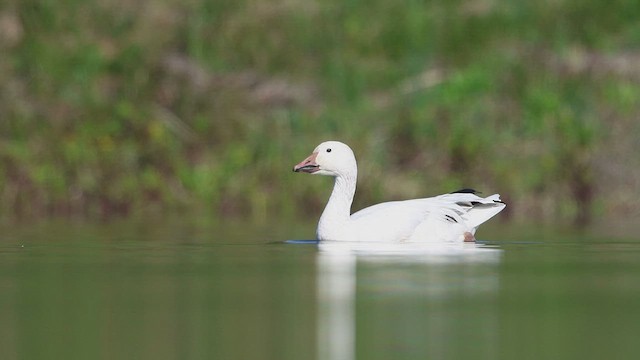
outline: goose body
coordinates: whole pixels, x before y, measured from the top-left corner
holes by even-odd
[[[357,164],[352,149],[345,144],[337,141],[326,141],[317,146],[311,155],[294,167],[294,171],[335,177],[334,188],[318,223],[317,238],[321,241],[367,241],[393,243],[398,242],[469,242],[475,240],[474,235],[478,226],[497,214],[506,206],[497,194],[482,198],[473,190],[467,189],[434,197],[382,203],[365,208],[351,215],[351,207],[356,188],[357,176]]]

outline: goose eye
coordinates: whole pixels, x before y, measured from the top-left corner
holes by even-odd
[[[329,153],[333,150],[330,148],[329,148],[325,151]]]

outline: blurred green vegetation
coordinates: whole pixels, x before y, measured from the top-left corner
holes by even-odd
[[[351,144],[362,168],[355,208],[380,201],[433,195],[466,186],[503,194],[512,218],[588,223],[594,213],[603,218],[639,214],[640,139],[640,4],[635,0],[479,1],[365,0],[143,0],[5,0],[0,7],[0,206],[2,217],[76,215],[96,217],[152,211],[210,211],[215,215],[243,215],[258,219],[296,215],[317,216],[330,190],[329,183],[290,172],[290,168],[323,140],[337,139]]]

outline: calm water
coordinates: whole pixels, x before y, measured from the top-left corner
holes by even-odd
[[[415,359],[640,359],[640,241],[533,233],[501,232],[496,227],[478,237],[494,238],[489,245],[462,253],[409,256],[398,254],[377,255],[327,251],[313,244],[286,244],[281,241],[313,235],[313,225],[278,224],[270,227],[176,221],[150,221],[93,225],[60,223],[2,228],[0,239],[0,350],[2,359]]]

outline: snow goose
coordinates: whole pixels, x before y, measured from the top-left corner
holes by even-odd
[[[335,181],[333,190],[319,221],[317,229],[317,238],[321,241],[370,241],[391,243],[416,242],[458,243],[475,241],[475,232],[478,227],[506,207],[497,194],[482,198],[473,189],[465,189],[451,193],[428,198],[386,202],[371,206],[351,214],[351,207],[356,189],[357,175],[357,163],[353,152],[349,146],[337,141],[327,141],[318,145],[306,159],[294,166],[293,171],[334,177]]]

